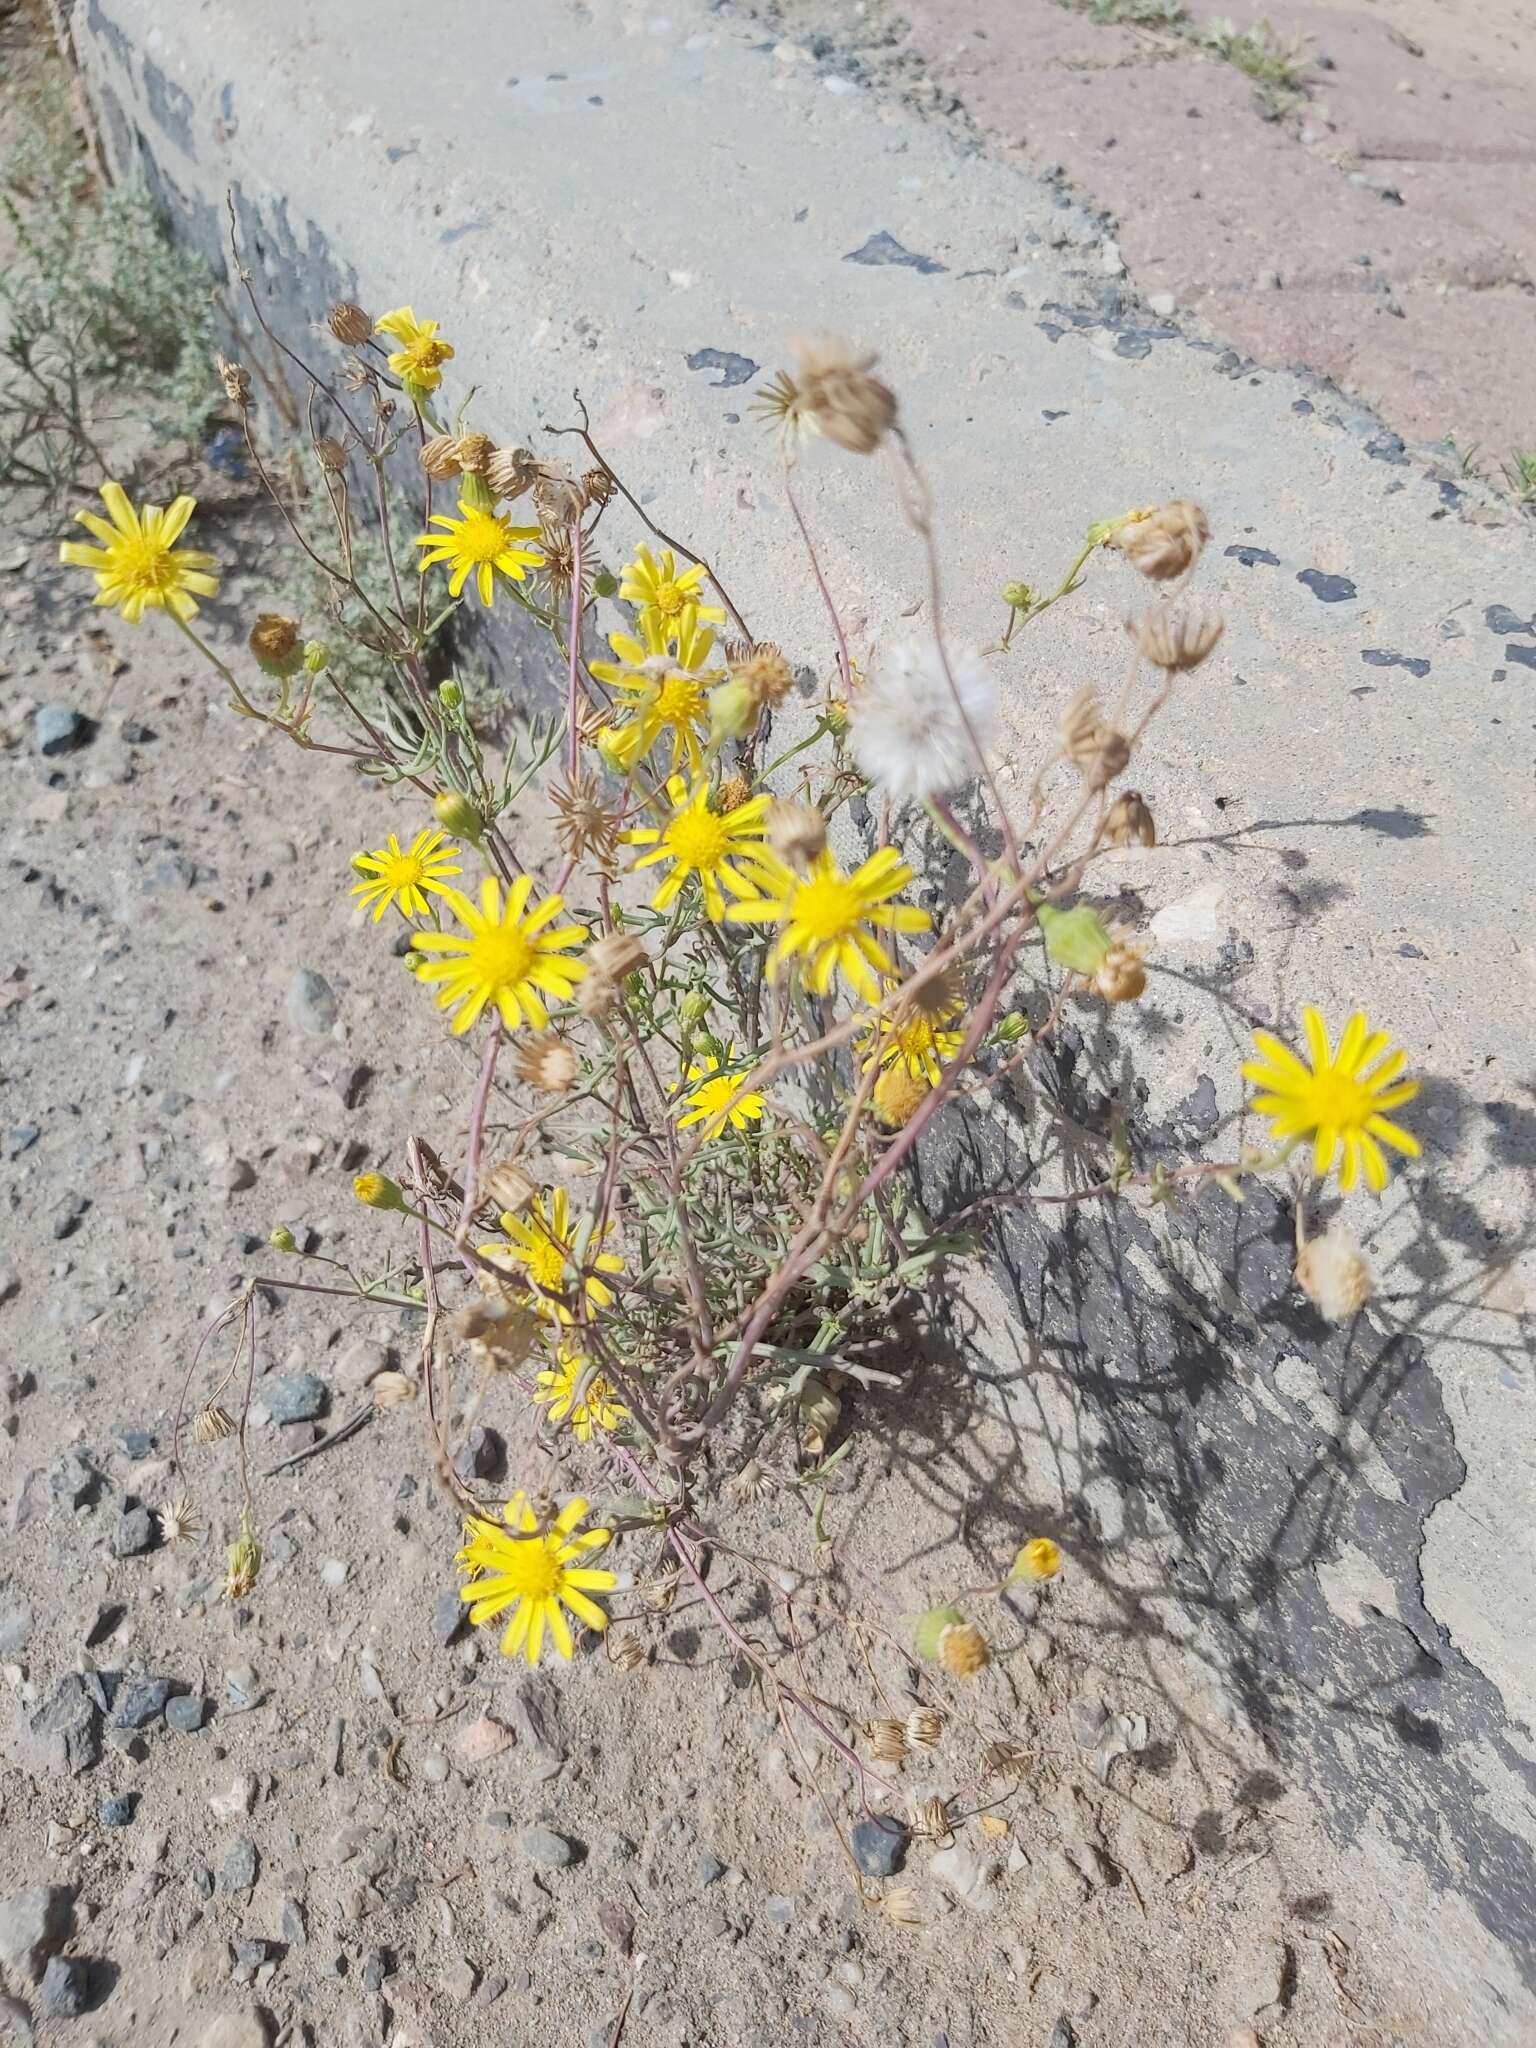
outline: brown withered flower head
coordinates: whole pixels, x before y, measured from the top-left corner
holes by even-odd
[[[878,359],[875,353],[855,354],[847,343],[834,336],[809,337],[798,343],[793,412],[799,421],[846,450],[864,455],[874,452],[895,424],[899,410],[892,390],[871,373]]]
[[[250,374],[242,364],[226,357],[221,352],[215,355],[216,368],[227,397],[232,405],[243,413],[252,403]]]
[[[827,824],[824,816],[818,809],[791,799],[774,799],[770,804],[766,818],[767,839],[772,851],[786,864],[804,871],[825,847],[827,839]]]
[[[1115,848],[1136,844],[1149,848],[1156,844],[1156,830],[1153,814],[1139,791],[1127,790],[1122,793],[1111,809],[1105,822],[1104,837],[1107,844]]]
[[[1059,731],[1064,751],[1082,773],[1090,789],[1102,790],[1129,766],[1131,750],[1128,738],[1103,718],[1096,690],[1090,685],[1084,685],[1068,704],[1060,722]]]
[[[315,453],[323,469],[332,473],[340,472],[345,466],[347,457],[344,442],[333,436],[320,436],[314,443]]]
[[[521,447],[496,449],[489,459],[484,474],[488,487],[499,497],[513,501],[530,490],[539,477],[540,465],[531,451]]]
[[[733,680],[746,688],[759,710],[775,708],[794,687],[794,673],[782,650],[774,643],[735,642],[726,649],[726,660]]]
[[[341,301],[332,304],[327,315],[326,324],[333,337],[345,346],[360,347],[368,342],[373,332],[373,324],[366,312],[352,302]]]
[[[581,480],[581,487],[589,504],[599,508],[607,504],[614,494],[615,486],[612,476],[606,469],[595,467],[585,472]]]
[[[519,1048],[514,1063],[518,1076],[527,1084],[543,1092],[558,1094],[568,1092],[574,1083],[578,1069],[577,1055],[566,1039],[557,1033],[545,1033],[527,1040]]]
[[[1178,576],[1193,566],[1210,536],[1209,522],[1202,508],[1191,501],[1182,500],[1165,503],[1144,519],[1136,520],[1120,529],[1114,540],[1130,564],[1153,581],[1166,581]]]
[[[610,862],[619,842],[621,819],[605,802],[598,778],[581,769],[574,776],[551,789],[551,800],[555,813],[555,835],[565,853],[574,859],[594,856],[605,865]]]
[[[420,463],[427,476],[436,481],[448,481],[460,474],[461,468],[458,439],[452,435],[440,434],[431,437],[422,444],[420,451]]]
[[[466,475],[484,476],[491,460],[496,452],[495,446],[490,437],[482,433],[466,433],[457,439],[456,449],[460,467]]]
[[[753,789],[747,778],[739,774],[734,774],[723,779],[717,793],[718,810],[722,813],[729,813],[750,801]]]
[[[1188,613],[1171,611],[1165,606],[1157,606],[1138,622],[1130,622],[1128,626],[1142,655],[1155,666],[1168,673],[1192,670],[1201,664],[1217,646],[1224,631],[1225,619],[1213,612]]]
[[[1091,979],[1091,987],[1105,1002],[1114,1003],[1136,1000],[1145,992],[1146,974],[1140,949],[1128,942],[1117,940],[1106,951]]]

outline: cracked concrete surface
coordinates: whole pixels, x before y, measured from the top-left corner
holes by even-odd
[[[340,0],[298,28],[284,0],[213,12],[179,0],[86,0],[75,32],[112,157],[154,179],[178,221],[217,258],[228,187],[257,279],[295,331],[344,283],[365,303],[453,312],[453,337],[483,388],[476,415],[509,440],[566,420],[579,385],[601,443],[665,524],[706,538],[744,607],[804,662],[829,653],[772,466],[742,402],[798,326],[830,324],[877,343],[938,486],[956,632],[985,636],[1003,577],[1058,572],[1090,519],[1169,492],[1200,496],[1217,530],[1201,592],[1230,616],[1225,651],[1170,707],[1144,780],[1165,844],[1116,857],[1117,909],[1158,938],[1153,994],[1132,1019],[1084,1017],[1073,1057],[1029,1086],[1071,1094],[1090,1149],[1130,1065],[1144,1082],[1143,1143],[1185,1157],[1240,1106],[1237,1063],[1251,1024],[1360,1003],[1409,1047],[1428,1084],[1416,1114],[1427,1158],[1357,1219],[1384,1280],[1380,1313],[1347,1332],[1323,1331],[1288,1288],[1287,1215],[1274,1196],[1172,1219],[1163,1238],[1128,1210],[1050,1225],[1026,1207],[1004,1231],[975,1347],[1109,1574],[1126,1571],[1128,1626],[1152,1616],[1331,1817],[1342,1846],[1425,1914],[1426,1950],[1490,2042],[1526,2039],[1536,2018],[1533,1384],[1527,1304],[1536,1110],[1531,904],[1536,601],[1531,532],[1486,494],[1428,475],[1378,417],[1089,288],[1098,223],[1057,190],[832,71],[775,51],[759,23],[688,0],[661,14],[616,0],[530,0],[505,16],[449,0],[431,12]],[[913,618],[922,583],[898,514],[873,470],[826,457],[812,465],[805,493],[857,654]],[[1063,697],[1115,658],[1128,590],[1107,574],[1043,622],[1007,680],[1004,785],[1021,794]],[[1027,1089],[1014,1111],[957,1136],[924,1170],[955,1197],[1035,1171]]]

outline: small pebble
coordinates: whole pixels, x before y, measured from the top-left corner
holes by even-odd
[[[263,1402],[273,1420],[280,1424],[315,1420],[325,1412],[328,1400],[328,1391],[324,1382],[312,1373],[302,1372],[281,1377],[263,1388]]]
[[[313,970],[301,967],[295,971],[288,988],[286,1003],[289,1018],[297,1028],[313,1035],[329,1035],[338,1020],[338,1004],[335,993],[324,976]]]
[[[702,1888],[713,1884],[724,1875],[726,1866],[710,1852],[702,1852],[696,1857],[695,1868],[697,1880]]]
[[[160,1718],[172,1693],[173,1680],[161,1677],[125,1679],[116,1695],[109,1724],[115,1729],[134,1730],[144,1728]]]
[[[165,1704],[164,1715],[167,1726],[180,1733],[196,1733],[203,1725],[206,1709],[206,1702],[201,1696],[194,1694],[174,1695]]]
[[[521,1847],[530,1860],[542,1867],[552,1869],[564,1868],[577,1861],[578,1846],[563,1836],[541,1825],[534,1825],[525,1829],[519,1838]]]
[[[33,714],[33,740],[37,751],[44,756],[53,757],[72,751],[86,744],[92,734],[90,721],[70,706],[55,701],[41,706]]]
[[[126,1558],[140,1555],[155,1547],[158,1533],[155,1521],[149,1509],[140,1505],[123,1510],[112,1536],[112,1550],[117,1557]]]
[[[45,2017],[64,2019],[79,2017],[87,2008],[90,1985],[90,1963],[80,1956],[53,1955],[48,1962],[42,1981],[40,1997],[41,2010]]]
[[[851,1832],[851,1847],[860,1872],[870,1877],[888,1877],[901,1871],[910,1839],[910,1831],[897,1817],[887,1814],[869,1816],[856,1823]]]
[[[110,1828],[121,1828],[131,1824],[138,1796],[136,1792],[129,1791],[103,1798],[98,1807],[97,1816],[99,1825]]]

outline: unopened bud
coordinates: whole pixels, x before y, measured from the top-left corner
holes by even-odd
[[[616,984],[645,964],[647,953],[640,940],[631,933],[623,931],[612,931],[590,946],[585,956],[591,975]]]
[[[310,640],[304,644],[302,659],[304,669],[311,675],[319,675],[328,667],[331,659],[331,651],[327,643],[317,640]]]
[[[461,686],[454,680],[448,679],[439,684],[437,693],[440,703],[445,710],[454,711],[461,707],[463,699]]]
[[[477,806],[461,793],[452,789],[441,791],[434,799],[433,810],[438,823],[451,833],[467,840],[472,844],[478,844],[483,831],[483,819]]]
[[[682,1022],[689,1027],[694,1027],[703,1022],[708,1015],[711,1005],[711,998],[705,990],[694,989],[685,994],[680,1003],[679,1009]]]
[[[1224,621],[1219,614],[1174,612],[1160,605],[1138,622],[1127,622],[1142,656],[1164,672],[1189,671],[1200,665],[1216,647],[1224,631]]]
[[[268,1233],[267,1242],[270,1247],[282,1253],[293,1253],[298,1249],[293,1231],[286,1226],[280,1224],[273,1227]]]
[[[342,301],[332,304],[327,315],[327,327],[334,338],[345,346],[360,347],[370,339],[373,331],[373,324],[368,315],[354,303]]]
[[[376,1173],[362,1173],[353,1178],[353,1191],[356,1199],[365,1206],[386,1211],[402,1210],[405,1206],[403,1192],[397,1183],[387,1176]]]
[[[995,1041],[1003,1045],[1015,1045],[1029,1035],[1030,1028],[1027,1016],[1016,1010],[1007,1013],[998,1021],[994,1033]]]
[[[1041,902],[1036,912],[1049,957],[1058,965],[1085,976],[1093,976],[1114,942],[1112,936],[1099,914],[1089,906],[1080,905],[1066,911],[1047,902]]]
[[[1014,580],[1004,584],[1000,594],[1003,603],[1013,610],[1018,611],[1027,610],[1033,602],[1034,593],[1026,582]]]
[[[726,740],[744,739],[755,727],[759,713],[757,702],[751,689],[745,684],[733,678],[709,691],[710,739],[712,744],[717,745]]]

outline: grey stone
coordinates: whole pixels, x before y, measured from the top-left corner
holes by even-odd
[[[92,735],[91,721],[69,706],[55,701],[38,707],[33,716],[33,739],[36,750],[45,756],[54,757],[70,752],[86,744]]]
[[[139,1505],[124,1510],[113,1533],[112,1545],[113,1553],[121,1559],[141,1555],[155,1547],[158,1533],[154,1518],[149,1508]]]
[[[35,1124],[24,1124],[7,1128],[4,1137],[4,1148],[6,1159],[13,1161],[18,1158],[35,1144],[40,1134],[40,1127]]]
[[[56,1954],[48,1960],[41,1984],[40,2005],[44,2017],[64,2019],[78,2017],[88,2008],[90,1985],[90,1964],[83,1957]]]
[[[361,1981],[365,1990],[376,1993],[380,1991],[387,1976],[392,1973],[392,1961],[387,1951],[377,1948],[366,1951],[361,1964]]]
[[[294,1897],[285,1897],[281,1903],[279,1932],[281,1940],[289,1946],[301,1946],[307,1942],[308,1934],[305,1912],[302,1902]]]
[[[519,1680],[506,1707],[506,1718],[517,1734],[520,1742],[530,1749],[544,1752],[552,1758],[563,1761],[565,1754],[559,1731],[557,1695],[548,1681],[534,1674]]]
[[[193,1733],[202,1728],[206,1712],[206,1701],[198,1694],[183,1694],[173,1696],[165,1704],[164,1715],[167,1726],[179,1733]]]
[[[476,1424],[467,1433],[454,1455],[454,1470],[462,1480],[479,1479],[494,1479],[505,1468],[505,1444],[499,1433],[487,1426]]]
[[[860,1872],[866,1876],[883,1877],[894,1875],[902,1869],[911,1833],[897,1817],[887,1814],[867,1816],[855,1824],[851,1832],[851,1847]]]
[[[695,1861],[695,1870],[697,1881],[702,1888],[713,1884],[724,1875],[726,1867],[717,1857],[706,1851],[699,1854]]]
[[[101,1758],[102,1711],[80,1673],[69,1673],[62,1679],[52,1700],[31,1718],[30,1730],[43,1739],[50,1765],[77,1773],[93,1766]]]
[[[0,1614],[0,1656],[14,1656],[24,1651],[30,1639],[34,1625],[34,1617],[28,1608],[17,1608]]]
[[[236,1934],[232,1939],[231,1946],[236,1963],[241,1968],[254,1971],[260,1968],[272,1955],[271,1944],[263,1937]]]
[[[156,1448],[156,1438],[153,1431],[142,1428],[119,1425],[113,1432],[125,1456],[131,1461],[138,1462],[150,1457]]]
[[[165,1677],[144,1677],[124,1680],[114,1701],[110,1721],[112,1728],[134,1730],[148,1726],[161,1717],[172,1694],[175,1681]]]
[[[765,1912],[768,1919],[777,1926],[787,1926],[793,1923],[796,1915],[796,1903],[793,1898],[783,1895],[770,1895],[765,1902]]]
[[[98,1823],[103,1827],[118,1828],[129,1825],[132,1820],[138,1797],[137,1792],[129,1791],[105,1797],[100,1803],[97,1810]]]
[[[261,1704],[265,1696],[255,1669],[250,1663],[225,1670],[225,1700],[232,1712],[250,1711]]]
[[[77,1450],[68,1450],[58,1459],[49,1474],[49,1487],[54,1496],[74,1506],[79,1506],[87,1501],[99,1482],[99,1475],[83,1454]]]
[[[434,1606],[431,1627],[434,1639],[444,1649],[450,1647],[464,1632],[467,1625],[467,1612],[465,1604],[458,1591],[446,1589],[437,1596]]]
[[[200,2036],[199,2048],[268,2048],[270,2034],[265,2018],[257,2008],[250,2007],[235,2013],[228,2013],[215,2017]]]
[[[298,968],[289,983],[286,1000],[287,1011],[291,1021],[299,1029],[313,1035],[325,1036],[330,1034],[337,1020],[338,1004],[335,994],[325,977],[312,969]]]
[[[567,1867],[577,1860],[580,1853],[579,1846],[565,1837],[542,1825],[536,1824],[525,1829],[519,1838],[520,1846],[531,1861],[544,1868],[555,1869]]]
[[[328,1401],[328,1391],[325,1383],[312,1373],[302,1372],[279,1378],[264,1389],[263,1400],[273,1420],[279,1423],[291,1423],[315,1420],[324,1414]]]
[[[50,1885],[26,1890],[0,1899],[0,1962],[34,1984],[42,1978],[48,1958],[62,1945],[70,1931],[73,1894],[68,1886]]]
[[[259,1860],[254,1841],[246,1835],[236,1839],[225,1855],[217,1878],[217,1889],[224,1894],[242,1894],[250,1891],[255,1884]]]

